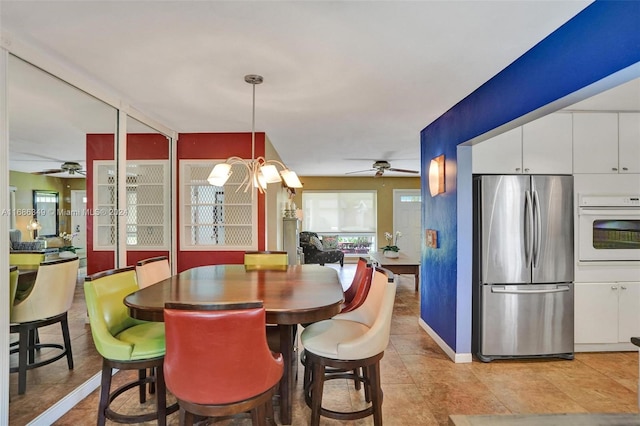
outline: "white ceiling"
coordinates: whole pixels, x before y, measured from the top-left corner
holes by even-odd
[[[6,35],[53,55],[56,59],[154,119],[178,132],[247,132],[251,130],[251,86],[244,82],[244,74],[263,74],[265,83],[256,87],[256,131],[265,131],[286,164],[301,175],[342,175],[350,171],[368,169],[374,160],[390,160],[393,167],[419,170],[419,133],[423,128],[589,4],[591,1],[309,1],[305,2],[130,1],[43,2],[0,1],[0,25]],[[59,167],[60,161],[84,159],[84,133],[103,131],[105,121],[111,126],[113,113],[83,95],[75,98],[31,81],[27,70],[22,75],[10,74],[10,141],[12,170],[32,171]],[[640,109],[640,97],[626,96],[637,104],[632,109]],[[640,85],[630,88],[640,94]]]

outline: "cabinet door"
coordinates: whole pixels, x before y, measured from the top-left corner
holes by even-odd
[[[509,174],[522,173],[522,128],[518,127],[473,146],[472,149],[472,172],[476,174]]]
[[[523,126],[523,140],[522,147],[523,167],[524,173],[539,174],[573,174],[572,160],[573,154],[572,145],[573,141],[572,114],[568,113],[557,113],[548,115]]]
[[[573,147],[574,151],[573,160],[574,173],[618,173],[618,118],[617,113],[585,113],[573,113]]]
[[[640,173],[640,113],[619,113],[619,159],[620,173]]]
[[[575,288],[574,310],[575,314],[575,344],[614,343],[618,343],[618,283],[576,283]]]
[[[627,282],[623,283],[618,283],[619,289],[619,324],[618,341],[621,342],[629,343],[631,337],[640,336],[640,282]]]

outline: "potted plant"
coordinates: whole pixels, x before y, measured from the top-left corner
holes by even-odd
[[[65,232],[62,232],[59,236],[62,240],[64,245],[63,246],[59,248],[59,252],[62,252],[67,251],[75,254],[76,252],[77,246],[76,248],[73,244],[73,240],[76,236],[78,234],[74,233],[70,234]]]
[[[397,240],[403,235],[398,230],[395,234],[395,236],[388,232],[385,232],[385,238],[387,242],[387,245],[381,248],[385,257],[392,258],[399,258],[399,248],[397,245]]]

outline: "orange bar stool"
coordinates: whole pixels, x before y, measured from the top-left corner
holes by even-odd
[[[180,424],[193,425],[195,416],[208,417],[228,416],[251,411],[253,425],[264,425],[268,421],[273,424],[272,398],[283,373],[283,360],[281,354],[274,355],[268,348],[265,333],[266,314],[261,302],[247,302],[226,304],[198,305],[166,303],[164,314],[166,332],[166,352],[164,370],[167,386],[178,400],[180,408]]]

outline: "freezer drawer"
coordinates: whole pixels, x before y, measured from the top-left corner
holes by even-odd
[[[543,356],[561,356],[572,359],[574,348],[574,289],[572,283],[566,284],[520,285],[482,285],[479,352],[478,357],[485,362],[495,358]]]

